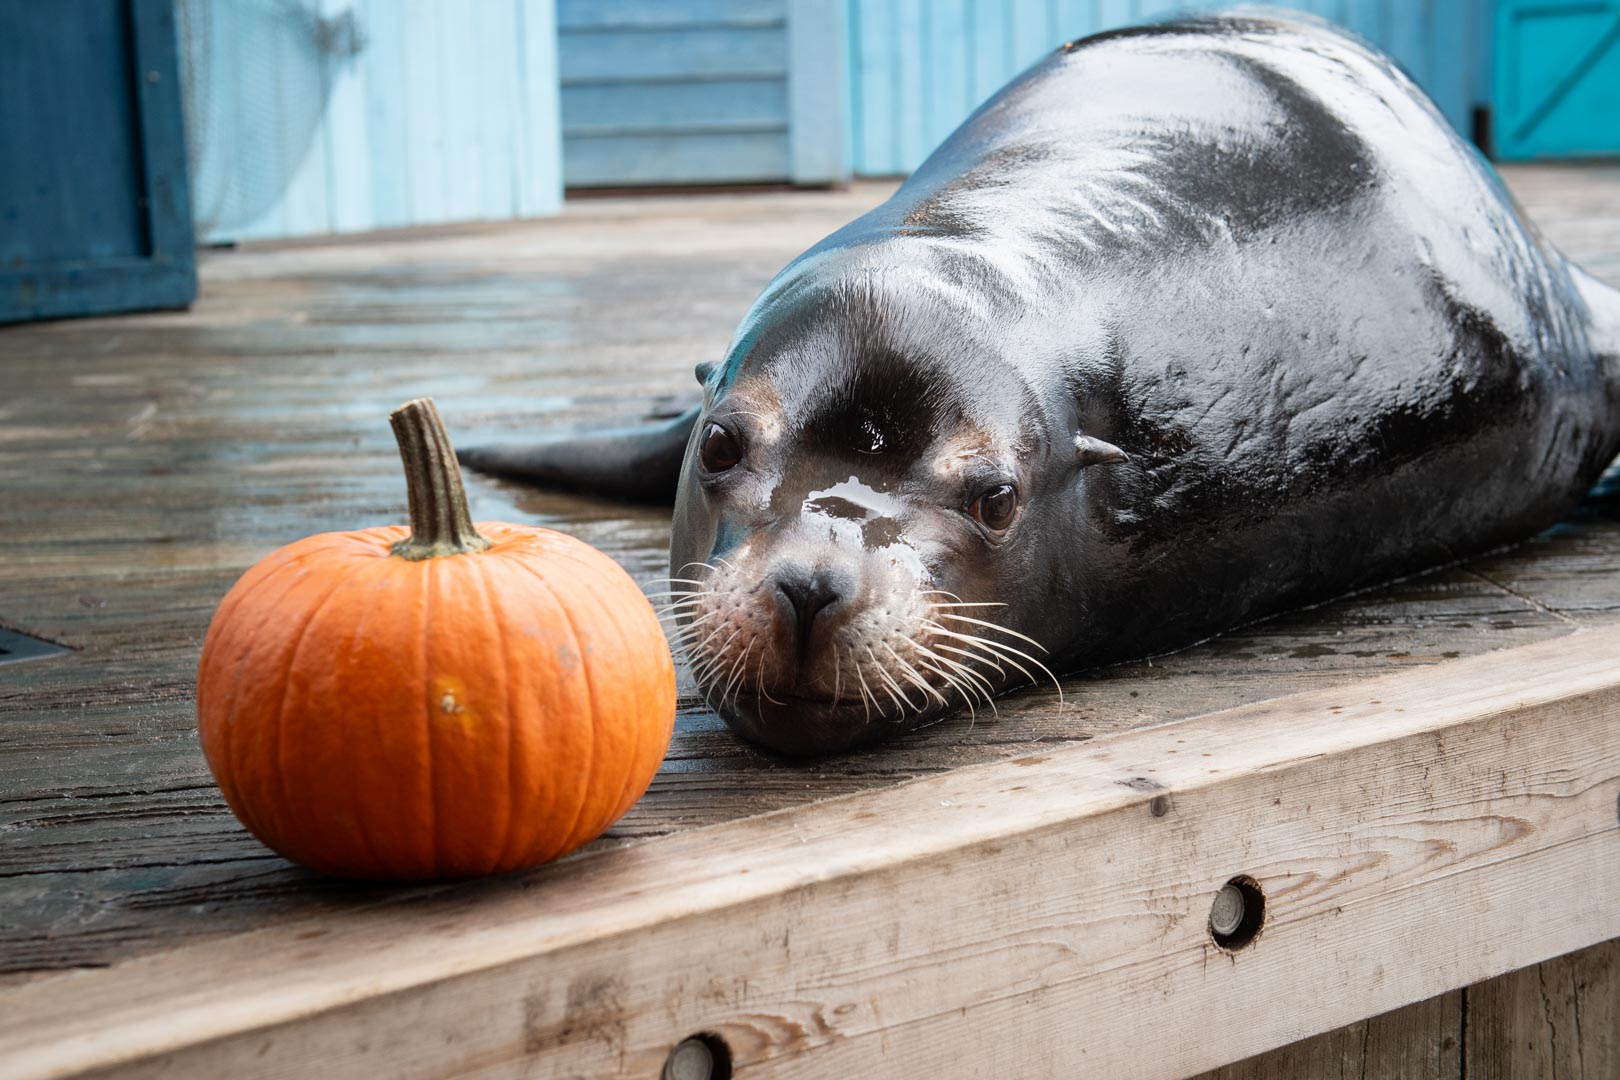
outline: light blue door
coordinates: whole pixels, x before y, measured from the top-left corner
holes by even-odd
[[[846,178],[842,4],[826,0],[559,0],[557,12],[565,184],[580,187],[764,182],[835,183]]]
[[[1494,140],[1497,156],[1507,159],[1611,155],[1620,153],[1620,0],[1499,0],[1498,9],[1496,64],[1494,91]]]

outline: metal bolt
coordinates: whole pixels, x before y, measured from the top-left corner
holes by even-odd
[[[708,1046],[699,1038],[688,1038],[677,1045],[671,1052],[666,1060],[662,1073],[662,1080],[710,1080],[714,1075],[714,1055]]]
[[[1217,935],[1224,937],[1234,934],[1243,922],[1246,906],[1245,899],[1241,890],[1235,884],[1229,883],[1221,888],[1214,901],[1210,915],[1210,926]]]
[[[146,74],[147,81],[152,84],[158,84],[161,80],[161,72],[157,70],[149,70]]]

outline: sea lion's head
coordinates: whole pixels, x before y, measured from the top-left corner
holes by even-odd
[[[825,753],[869,743],[970,707],[981,709],[1007,687],[1051,677],[1043,661],[1057,627],[1051,612],[1072,594],[1072,559],[1053,558],[1051,546],[1076,536],[1075,469],[1119,453],[1095,439],[1076,448],[1076,405],[1068,394],[1039,391],[1007,351],[1033,345],[979,293],[912,259],[885,266],[880,251],[829,269],[814,250],[768,289],[743,324],[723,365],[700,365],[706,404],[689,444],[676,505],[671,556],[681,640],[700,688],[732,728],[748,740],[794,755]]]

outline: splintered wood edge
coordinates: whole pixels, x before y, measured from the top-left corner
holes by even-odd
[[[671,1047],[698,1031],[724,1038],[739,1076],[1065,1074],[1078,1065],[1106,1077],[1173,1077],[1203,1070],[1620,935],[1620,627],[1226,711],[694,831],[561,863],[540,873],[334,914],[25,985],[0,995],[0,1060],[8,1077],[290,1075],[656,1075]],[[1209,936],[1209,909],[1224,883],[1241,875],[1265,893],[1264,923],[1246,947],[1225,950]]]

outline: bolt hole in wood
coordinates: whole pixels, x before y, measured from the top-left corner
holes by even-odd
[[[1265,915],[1265,897],[1257,880],[1241,874],[1227,882],[1217,893],[1210,912],[1209,925],[1211,935],[1216,944],[1226,950],[1235,952],[1244,948],[1255,940],[1263,926]]]
[[[72,650],[52,642],[19,632],[0,627],[0,664],[47,658],[59,655],[64,655]]]
[[[667,1057],[660,1080],[730,1080],[732,1073],[731,1056],[728,1046],[720,1036],[706,1032],[691,1036],[676,1045]]]

